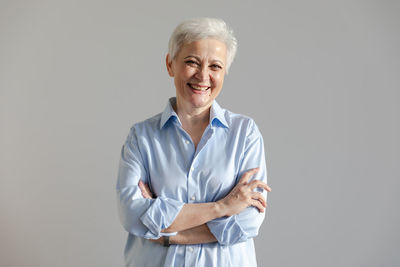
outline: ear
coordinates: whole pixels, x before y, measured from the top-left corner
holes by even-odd
[[[170,63],[169,61],[169,54],[167,54],[166,59],[166,65],[168,73],[170,77],[174,77],[174,73],[172,67],[172,59]]]

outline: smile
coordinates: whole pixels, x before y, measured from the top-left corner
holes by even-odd
[[[192,89],[197,91],[201,91],[203,92],[208,90],[209,89],[211,88],[208,86],[196,85],[188,83],[186,84]]]

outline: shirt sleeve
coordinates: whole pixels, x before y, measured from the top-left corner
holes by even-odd
[[[238,214],[228,217],[218,218],[208,222],[207,224],[210,230],[221,245],[232,245],[241,242],[243,242],[258,235],[259,229],[265,217],[265,213],[260,213],[256,207],[250,206]],[[238,181],[245,172],[256,167],[260,167],[260,169],[249,181],[256,179],[267,183],[267,172],[265,160],[264,145],[262,136],[255,123],[251,120],[249,133],[246,139],[245,150],[239,169],[237,180]],[[262,193],[265,199],[267,199],[267,192],[257,187],[255,190]]]
[[[157,239],[162,236],[173,235],[177,233],[161,233],[162,230],[169,227],[179,213],[185,203],[166,197],[158,197],[154,199],[147,199],[142,196],[141,191],[138,184],[140,180],[149,185],[149,176],[141,155],[136,134],[135,127],[132,127],[125,143],[122,148],[116,189],[117,193],[117,202],[120,219],[122,224],[126,231],[136,236],[143,237],[147,239]]]

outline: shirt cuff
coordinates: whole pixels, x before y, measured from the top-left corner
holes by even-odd
[[[237,243],[247,241],[247,235],[240,225],[237,219],[237,215],[234,216],[218,218],[211,221],[207,222],[207,225],[212,233],[221,245],[229,245]]]
[[[147,210],[140,218],[142,222],[149,230],[154,238],[158,238],[162,236],[171,235],[176,235],[176,233],[161,233],[162,230],[169,227],[175,219],[177,215],[178,215],[184,204],[184,203],[173,199],[162,197],[157,197],[155,200]]]

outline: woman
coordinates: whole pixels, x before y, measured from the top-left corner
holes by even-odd
[[[271,190],[266,183],[266,169],[262,136],[253,120],[245,116],[233,113],[220,107],[215,100],[222,88],[225,74],[228,70],[236,52],[236,40],[232,32],[221,19],[200,18],[186,21],[177,26],[170,39],[166,64],[169,75],[173,77],[176,89],[176,97],[170,98],[163,112],[133,126],[122,149],[117,188],[119,212],[122,224],[129,234],[125,250],[126,266],[257,266],[253,241],[264,218],[264,210],[266,206],[266,192]]]

